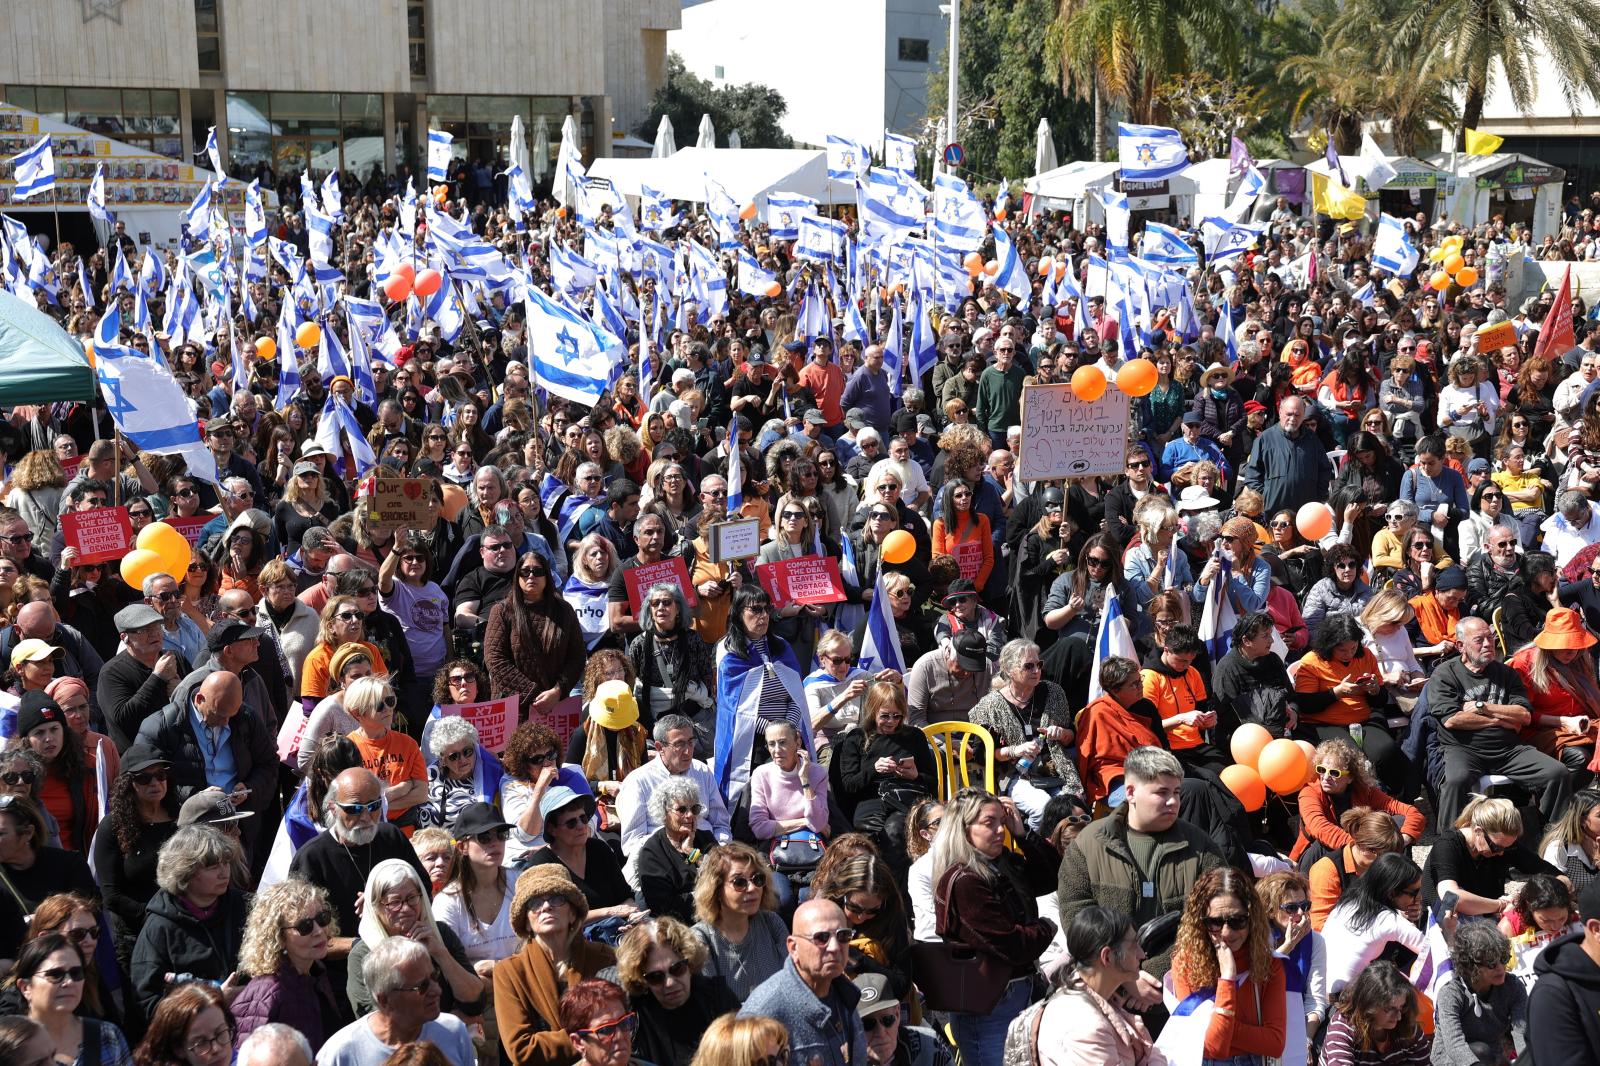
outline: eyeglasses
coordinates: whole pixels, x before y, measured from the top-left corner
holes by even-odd
[[[556,752],[549,751],[531,754],[528,758],[530,765],[536,766],[545,764],[554,760],[558,757]]]
[[[1041,670],[1042,666],[1041,662],[1037,660],[1025,661],[1018,664],[1019,669],[1029,672],[1037,672]]]
[[[151,598],[161,603],[171,602],[180,599],[183,594],[177,590],[169,590],[161,593],[154,594]]]
[[[376,586],[365,586],[358,588],[353,595],[360,596],[367,596],[376,594],[377,590]]]
[[[230,491],[228,495],[237,499],[253,499],[255,495],[253,490],[247,489],[239,491]]]
[[[1130,469],[1141,469],[1150,467],[1151,463],[1147,460],[1136,460],[1127,462],[1127,467]]]
[[[465,761],[471,758],[475,753],[475,747],[468,747],[455,751],[450,751],[442,753],[440,757],[445,760],[451,762],[456,762]]]
[[[1278,909],[1288,914],[1295,915],[1309,913],[1312,904],[1307,900],[1299,900],[1297,901],[1286,901],[1282,902],[1278,905]]]
[[[132,774],[132,780],[135,785],[144,786],[157,782],[164,783],[168,780],[168,772],[164,770],[148,770]]]
[[[658,986],[665,984],[669,977],[676,979],[682,978],[690,969],[689,963],[681,958],[664,969],[646,971],[640,975],[647,985]]]
[[[498,553],[502,551],[509,550],[513,545],[509,542],[502,542],[493,544],[484,543],[479,546],[485,551]]]
[[[676,805],[671,808],[673,812],[681,815],[685,814],[697,816],[700,814],[703,808],[701,804],[695,804],[688,806]]]
[[[527,910],[536,912],[548,907],[553,910],[560,910],[569,906],[571,901],[563,893],[552,893],[533,897],[529,900]]]
[[[579,814],[551,823],[557,828],[568,832],[586,824],[588,820],[583,814]]]
[[[1220,931],[1225,927],[1233,931],[1241,931],[1249,927],[1249,918],[1247,914],[1233,914],[1220,917],[1207,916],[1202,920],[1207,930],[1214,933]]]
[[[874,521],[888,521],[896,519],[899,516],[884,512],[879,512],[875,511],[869,513],[869,518]]]
[[[881,905],[874,907],[866,907],[846,899],[842,901],[842,908],[850,913],[867,918],[873,918],[881,914],[883,909]]]
[[[87,941],[98,941],[100,930],[95,926],[65,928],[59,931],[71,942],[76,945],[80,945]]]
[[[1414,899],[1421,895],[1421,885],[1419,884],[1403,890],[1398,891],[1394,894],[1397,900],[1401,898]]]
[[[803,520],[808,517],[806,512],[802,511],[788,510],[784,510],[780,516],[783,520]]]
[[[404,993],[424,993],[430,986],[434,986],[438,984],[438,980],[431,972],[430,975],[416,985],[398,987],[393,991]]]
[[[1319,764],[1314,767],[1315,773],[1319,776],[1326,776],[1338,780],[1351,772],[1345,768],[1331,767]]]
[[[53,968],[36,971],[35,976],[55,985],[62,985],[84,981],[85,970],[81,965],[64,968]]]
[[[30,532],[20,534],[5,536],[1,538],[13,544],[30,543],[34,540],[34,534]]]
[[[351,803],[339,802],[335,805],[345,813],[353,817],[357,817],[376,813],[381,810],[383,802],[381,797],[373,801],[364,803]]]
[[[877,491],[881,494],[885,494],[891,492],[899,492],[900,485],[890,482],[882,482],[877,487]]]
[[[1490,837],[1488,831],[1481,828],[1479,829],[1485,848],[1493,855],[1500,855],[1507,851],[1513,844],[1499,844]]]
[[[510,829],[503,827],[499,827],[476,834],[470,837],[479,844],[485,846],[495,843],[503,843],[509,839]]]
[[[852,929],[838,929],[831,931],[819,931],[801,937],[801,939],[807,940],[820,949],[825,949],[830,941],[842,946],[849,943],[856,935]]]
[[[758,872],[747,876],[742,874],[730,876],[729,883],[738,891],[745,891],[748,887],[764,888],[768,882],[765,873]]]
[[[37,777],[32,770],[10,771],[0,774],[0,781],[12,786],[31,786],[36,783]]]
[[[529,567],[519,569],[518,573],[520,577],[524,578],[537,577],[548,577],[549,571],[542,567]]]
[[[325,909],[291,924],[286,924],[284,928],[303,936],[310,936],[316,928],[328,928],[333,923],[333,916],[331,912]]]
[[[620,1033],[632,1034],[637,1029],[637,1014],[631,1012],[611,1022],[589,1028],[573,1030],[572,1035],[585,1039],[608,1041]]]
[[[361,620],[365,617],[361,612],[344,611],[336,612],[335,619],[347,622]]]

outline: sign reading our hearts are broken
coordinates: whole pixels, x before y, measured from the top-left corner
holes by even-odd
[[[428,478],[376,478],[368,483],[366,501],[369,529],[378,533],[390,533],[412,529],[428,532],[433,530],[437,517],[437,507]]]

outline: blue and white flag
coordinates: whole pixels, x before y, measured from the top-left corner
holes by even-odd
[[[1368,280],[1364,285],[1351,293],[1351,298],[1367,307],[1376,307],[1375,286],[1373,281]]]
[[[525,228],[525,220],[536,216],[537,203],[533,194],[530,179],[519,163],[513,162],[506,172],[508,180],[508,214],[519,228]]]
[[[52,149],[51,136],[47,133],[31,147],[11,158],[14,170],[15,188],[13,192],[13,200],[26,200],[40,193],[53,190],[55,186],[55,174]]]
[[[142,262],[140,273],[140,280],[141,286],[146,295],[153,298],[161,292],[167,286],[167,273],[159,258],[147,249]]]
[[[1199,254],[1182,236],[1176,229],[1154,221],[1146,222],[1142,238],[1142,256],[1146,261],[1166,266],[1179,265],[1199,265]]]
[[[1004,218],[1009,208],[1010,191],[1008,179],[1002,179],[995,198],[995,218]]]
[[[342,190],[336,170],[326,176],[321,187],[321,200],[324,211],[337,222],[344,222],[344,214],[342,210]]]
[[[277,327],[277,356],[280,362],[279,386],[277,404],[280,409],[287,406],[302,390],[295,336],[294,315],[289,305],[281,307]]]
[[[302,201],[302,212],[305,219],[310,257],[313,264],[320,265],[329,265],[334,252],[334,237],[335,219],[316,204],[312,198],[308,197]]]
[[[549,245],[549,265],[551,278],[556,287],[570,293],[592,288],[597,284],[598,275],[596,266],[582,256],[566,247],[558,240]]]
[[[119,431],[139,450],[184,457],[189,472],[215,484],[218,478],[214,457],[205,446],[190,402],[168,368],[148,355],[119,344],[120,314],[114,302],[98,324],[95,340],[96,374],[100,391]]]
[[[917,166],[916,142],[912,138],[885,130],[884,139],[884,167],[908,177],[914,176]]]
[[[818,201],[800,194],[778,191],[768,193],[766,217],[770,235],[774,240],[798,240],[801,219],[807,215],[816,216]]]
[[[743,504],[743,456],[738,434],[738,419],[734,418],[730,423],[726,443],[728,451],[727,470],[725,477],[727,484],[727,514],[733,517],[741,512]]]
[[[244,227],[246,243],[253,248],[266,243],[268,232],[265,211],[260,189],[259,180],[252,180],[245,190]]]
[[[447,182],[448,167],[451,161],[453,136],[446,132],[430,129],[428,133],[428,168],[427,175],[430,182]]]
[[[86,203],[91,217],[109,225],[115,223],[115,215],[107,209],[104,164],[97,164],[95,174],[87,190]]]
[[[82,295],[89,310],[96,309],[97,303],[86,267],[85,259],[80,256],[77,263],[78,282]]]
[[[221,186],[228,180],[222,164],[216,134],[216,127],[212,126],[208,128],[208,133],[204,148],[204,152],[207,156],[216,175],[216,183]]]
[[[1225,344],[1228,362],[1230,366],[1237,362],[1239,349],[1233,322],[1232,307],[1225,301],[1220,305],[1218,323],[1214,335]]]
[[[870,150],[862,142],[829,134],[826,139],[827,164],[829,179],[849,183],[866,174],[871,162]]]
[[[615,377],[619,376],[625,353],[619,341],[607,331],[561,307],[536,289],[528,288],[525,299],[527,348],[536,383],[551,393],[592,407]]]
[[[640,185],[640,229],[650,232],[659,232],[679,224],[682,220],[681,215],[674,210],[672,200],[649,187]]]
[[[1130,205],[1126,194],[1113,188],[1109,185],[1093,190],[1105,213],[1105,237],[1107,248],[1125,251],[1129,248],[1131,215]]]
[[[847,296],[842,305],[844,316],[842,332],[845,339],[855,341],[864,346],[870,342],[870,336],[855,299]]]
[[[1232,631],[1239,617],[1234,609],[1228,590],[1232,577],[1232,564],[1219,556],[1219,570],[1207,587],[1198,633],[1212,662],[1219,662],[1231,648]]]
[[[353,411],[342,399],[329,392],[326,398],[318,423],[315,440],[335,456],[337,465],[342,469],[345,444],[341,437],[348,441],[349,452],[355,459],[357,476],[365,476],[377,463],[377,458],[371,445],[367,440]]]
[[[903,321],[899,299],[891,297],[893,312],[887,336],[883,341],[884,355],[883,367],[891,394],[898,398],[902,392],[902,381],[905,369]]]
[[[1118,148],[1121,172],[1125,181],[1163,181],[1179,173],[1189,165],[1188,152],[1177,129],[1161,126],[1118,123]]]
[[[1202,223],[1202,239],[1207,248],[1208,265],[1214,265],[1239,256],[1258,241],[1267,224],[1225,223],[1211,218]]]
[[[914,233],[920,233],[924,226],[922,201],[900,181],[897,175],[887,171],[872,170],[864,180],[857,180],[857,198],[862,226],[869,244],[885,240],[897,243]]]
[[[830,262],[838,257],[839,242],[846,235],[843,223],[814,214],[800,217],[799,238],[793,251],[798,258],[819,262]]]
[[[1115,585],[1107,587],[1095,644],[1095,659],[1089,677],[1088,702],[1092,703],[1105,694],[1100,682],[1100,668],[1105,661],[1113,657],[1123,657],[1139,663],[1139,660]]]
[[[915,384],[920,384],[923,375],[931,370],[937,361],[937,337],[934,330],[926,299],[927,290],[919,288],[916,292],[910,341],[910,380]]]
[[[211,233],[211,222],[212,186],[210,182],[205,182],[194,199],[182,216],[183,223],[191,240],[198,242],[209,241]]]
[[[934,197],[933,234],[938,243],[965,252],[977,251],[981,248],[988,226],[982,204],[972,195],[965,181],[941,171],[934,175]]]
[[[1233,222],[1242,221],[1247,215],[1256,200],[1267,188],[1267,180],[1258,168],[1251,166],[1245,173],[1233,198],[1224,211],[1224,217]]]
[[[1384,270],[1398,277],[1408,277],[1416,268],[1420,259],[1419,253],[1408,237],[1403,220],[1385,213],[1380,213],[1379,223],[1372,250],[1372,263],[1374,267]]]
[[[994,278],[994,285],[1018,299],[1018,308],[1026,311],[1032,292],[1031,280],[1026,268],[1011,239],[1002,226],[996,225],[993,230],[998,268]]]
[[[867,613],[867,620],[857,664],[858,668],[869,674],[875,674],[884,669],[892,669],[904,674],[906,668],[897,629],[889,604],[889,597],[883,583],[885,573],[880,565],[875,584],[875,591]]]

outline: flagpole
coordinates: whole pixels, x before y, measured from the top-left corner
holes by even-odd
[[[52,180],[51,188],[52,206],[55,234],[55,252],[58,257],[60,253],[61,241],[58,198],[54,181]]]

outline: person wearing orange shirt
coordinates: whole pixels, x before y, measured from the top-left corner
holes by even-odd
[[[360,752],[363,765],[378,777],[384,785],[388,819],[400,826],[409,838],[414,828],[414,819],[406,817],[416,805],[427,800],[427,770],[417,742],[408,735],[391,728],[397,703],[394,689],[384,677],[370,676],[353,680],[342,696],[344,707],[357,721],[358,729],[347,735]]]
[[[840,403],[845,383],[845,377],[840,367],[833,362],[833,342],[823,335],[812,339],[812,359],[799,373],[799,381],[802,386],[810,389],[829,426],[838,427],[842,425],[844,416]]]
[[[1191,664],[1206,650],[1193,626],[1175,625],[1168,631],[1164,646],[1154,649],[1145,662],[1142,677],[1143,694],[1159,712],[1173,754],[1187,767],[1199,767],[1219,773],[1231,762],[1210,738],[1210,732],[1217,724],[1217,714],[1210,709],[1204,684],[1199,673]]]
[[[1348,843],[1311,863],[1307,874],[1311,907],[1311,926],[1320,933],[1338,901],[1352,883],[1366,872],[1379,856],[1392,852],[1403,852],[1403,838],[1391,815],[1385,811],[1355,807],[1344,812],[1339,821],[1340,827],[1349,837]]]
[[[1113,656],[1101,663],[1099,677],[1103,695],[1089,704],[1077,717],[1077,749],[1079,774],[1090,802],[1120,797],[1124,760],[1130,751],[1143,746],[1162,747],[1159,716],[1154,706],[1144,698],[1143,685],[1138,665],[1131,659]]]
[[[1203,1035],[1202,1061],[1236,1062],[1278,1058],[1284,1054],[1287,1038],[1286,974],[1281,960],[1273,955],[1268,917],[1247,876],[1239,870],[1223,867],[1207,871],[1190,891],[1178,929],[1171,970],[1174,996],[1181,1002],[1195,991],[1214,990],[1214,1004]]]
[[[1375,655],[1364,646],[1364,633],[1355,617],[1344,613],[1327,615],[1312,636],[1312,651],[1300,660],[1295,679],[1300,722],[1298,733],[1315,743],[1342,737],[1361,749],[1375,768],[1378,779],[1394,791],[1404,782],[1407,770],[1405,757],[1381,713],[1374,709],[1384,687]]]
[[[1468,584],[1466,573],[1463,567],[1451,567],[1439,572],[1432,589],[1408,600],[1416,615],[1416,624],[1422,642],[1413,649],[1419,660],[1438,656],[1442,662],[1444,656],[1458,653],[1459,646],[1455,638],[1455,628],[1461,617],[1461,607],[1467,596]]]

